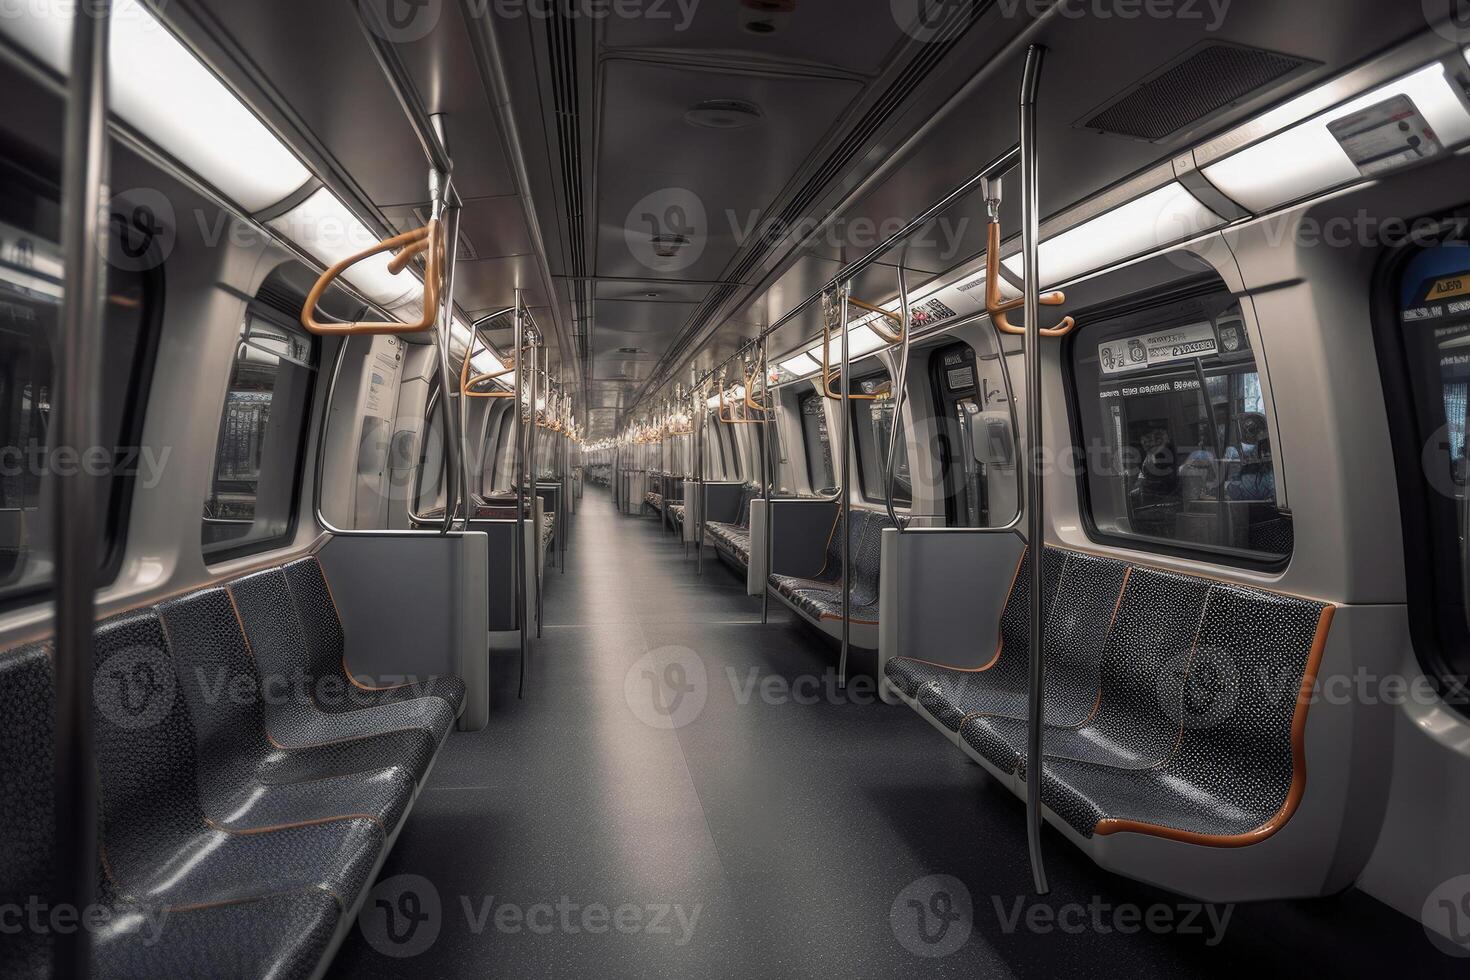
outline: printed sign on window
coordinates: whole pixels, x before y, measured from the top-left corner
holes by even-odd
[[[1099,345],[1099,357],[1104,375],[1109,375],[1213,356],[1219,353],[1219,344],[1213,325],[1209,322],[1201,322],[1152,334],[1118,339]]]

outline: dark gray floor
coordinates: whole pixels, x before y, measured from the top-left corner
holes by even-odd
[[[760,601],[745,597],[742,580],[708,559],[698,580],[682,546],[649,519],[617,516],[603,493],[590,489],[574,525],[567,572],[549,571],[545,637],[535,647],[527,699],[515,701],[515,658],[496,657],[494,715],[485,733],[453,735],[333,972],[334,976],[657,977],[1158,977],[1226,973],[1463,976],[1465,964],[1435,951],[1418,925],[1356,892],[1322,901],[1235,907],[1220,939],[1205,913],[1180,929],[1124,933],[1134,912],[1182,921],[1194,914],[1188,901],[1103,873],[1054,833],[1045,842],[1054,892],[1043,901],[1031,898],[1021,806],[908,709],[879,705],[868,680],[835,690],[836,653],[774,604],[771,626],[760,626]]]

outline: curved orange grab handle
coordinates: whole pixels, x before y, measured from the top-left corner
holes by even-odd
[[[756,411],[766,415],[771,410],[769,405],[758,403],[752,398],[754,376],[746,374],[742,366],[742,374],[745,391],[744,400],[747,409]],[[766,419],[751,419],[752,422],[762,422]]]
[[[462,363],[460,379],[460,392],[467,397],[486,398],[511,398],[516,394],[512,391],[474,391],[476,386],[493,381],[515,372],[514,358],[500,371],[471,377],[469,372],[478,334],[472,330]]]
[[[835,401],[843,401],[843,394],[832,390],[832,369],[830,364],[831,330],[831,323],[824,315],[823,320],[822,368],[823,386],[823,393],[827,399]],[[848,400],[883,400],[890,396],[859,394],[848,393]],[[847,324],[842,325],[846,330]]]
[[[905,327],[902,317],[898,314],[849,296],[849,304],[871,313],[876,313],[898,325],[898,333],[890,333],[884,328],[879,326],[880,320],[869,321],[868,327],[886,344],[893,345],[902,343],[905,337]]]
[[[1025,335],[1025,328],[1010,324],[1008,314],[1024,307],[1025,303],[1024,297],[1009,301],[1002,301],[1000,289],[1000,225],[998,221],[991,221],[988,227],[987,242],[986,308],[999,332],[1011,335]],[[1055,328],[1042,328],[1039,335],[1049,338],[1064,337],[1076,328],[1076,320],[1068,315]],[[1040,305],[1051,306],[1063,305],[1067,300],[1063,292],[1053,292],[1039,296]]]
[[[301,324],[313,334],[335,336],[418,333],[431,329],[437,320],[444,257],[443,227],[436,218],[423,227],[383,241],[328,268],[318,280],[308,296],[301,315]],[[337,278],[359,262],[384,252],[403,249],[388,265],[394,275],[401,273],[415,256],[427,252],[428,260],[424,285],[422,318],[417,322],[411,323],[362,321],[345,323],[322,323],[316,319],[316,309],[322,297]]]

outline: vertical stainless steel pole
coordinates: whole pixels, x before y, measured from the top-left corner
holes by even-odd
[[[840,420],[841,482],[840,520],[842,528],[841,547],[842,621],[839,672],[839,686],[846,687],[850,646],[850,596],[851,436],[851,411],[850,342],[848,328],[851,286],[849,282],[842,285],[840,295],[841,360]]]
[[[447,410],[451,396],[457,400],[458,410],[454,413],[456,433],[455,444],[459,460],[457,488],[466,518],[470,515],[469,445],[467,399],[462,392],[452,396],[456,375],[451,365],[450,348],[452,337],[458,242],[461,210],[457,204],[451,203],[450,184],[451,172],[432,169],[431,174],[431,191],[437,195],[432,208],[443,222],[445,245],[444,260],[447,270],[444,276],[441,306],[436,313],[437,330],[436,337],[440,352],[441,387]],[[430,123],[447,158],[449,153],[444,114],[430,116]],[[452,527],[455,508],[451,506],[446,483],[446,519],[445,533]],[[446,442],[451,434],[446,432]]]
[[[75,7],[63,154],[62,227],[65,285],[58,342],[52,413],[53,444],[81,453],[103,444],[100,413],[103,323],[106,285],[107,226],[104,211],[109,194],[110,166],[107,125],[109,91],[107,74],[111,5],[104,1]],[[102,512],[100,478],[83,469],[65,476],[53,472],[50,523],[56,566],[55,649],[56,717],[54,756],[54,892],[59,908],[86,909],[96,900],[97,826],[93,732],[93,634],[99,539],[97,515]],[[79,928],[54,936],[52,973],[57,977],[88,977],[91,971],[91,938],[88,929]]]
[[[771,460],[772,434],[769,428],[775,421],[776,407],[770,388],[767,338],[762,334],[760,354],[762,389],[762,403],[765,407],[764,419],[761,427],[765,477],[765,517],[764,556],[762,590],[762,624],[768,624],[770,604],[769,581],[773,551],[774,516],[773,511],[773,485],[777,477]]]
[[[911,346],[911,313],[906,277],[906,261],[908,246],[906,245],[898,270],[902,340],[899,370],[892,389],[894,401],[893,414],[885,471],[886,508],[890,519],[900,534],[904,531],[906,522],[899,518],[893,498],[897,463],[897,452],[901,437],[902,413],[905,403],[907,378],[909,369]]]
[[[541,397],[541,340],[538,331],[532,336],[532,372],[528,437],[530,444],[528,459],[530,470],[530,488],[533,525],[532,536],[534,552],[531,568],[536,577],[536,635],[538,639],[542,637],[542,620],[544,581],[542,573],[543,550],[541,542],[541,533],[543,517],[540,505],[539,482],[539,446],[538,403]]]
[[[527,371],[527,359],[525,355],[525,322],[524,292],[518,287],[515,292],[516,305],[514,327],[514,360],[515,378],[513,403],[515,415],[515,449],[516,463],[513,468],[516,490],[516,517],[514,546],[516,621],[519,638],[520,667],[518,698],[524,699],[528,663],[527,640],[528,625],[525,532],[525,436],[522,405],[522,397]]]
[[[1049,891],[1041,850],[1043,816],[1041,795],[1044,760],[1044,694],[1045,672],[1044,630],[1045,540],[1044,485],[1041,457],[1043,449],[1042,368],[1040,323],[1039,214],[1036,95],[1044,57],[1044,48],[1032,45],[1026,59],[1020,103],[1020,134],[1023,208],[1023,224],[1026,399],[1027,403],[1026,460],[1028,467],[1028,544],[1030,555],[1030,666],[1027,788],[1028,847],[1035,888],[1039,895]]]
[[[705,516],[707,499],[706,468],[709,408],[707,397],[703,403],[697,405],[699,416],[698,431],[700,451],[700,466],[698,474],[697,493],[698,508],[696,513],[695,534],[696,577],[702,577],[703,544],[705,531]]]

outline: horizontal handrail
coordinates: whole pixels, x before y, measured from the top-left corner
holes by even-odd
[[[441,220],[433,219],[423,227],[385,240],[330,267],[320,276],[307,298],[301,316],[301,323],[310,333],[327,336],[342,336],[421,333],[432,329],[437,321],[442,283],[444,259],[443,227]],[[404,250],[389,261],[389,270],[396,275],[402,272],[417,255],[427,253],[427,261],[421,319],[413,324],[390,321],[359,321],[343,323],[324,323],[316,319],[316,308],[330,286],[351,267],[373,256],[398,249]]]

